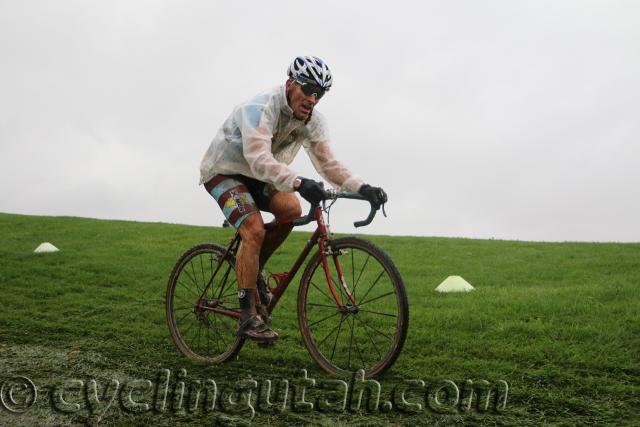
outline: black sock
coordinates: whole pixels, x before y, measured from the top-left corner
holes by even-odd
[[[240,306],[243,312],[252,311],[252,308],[255,307],[255,296],[256,288],[250,288],[246,289],[241,287],[238,291],[238,295]]]

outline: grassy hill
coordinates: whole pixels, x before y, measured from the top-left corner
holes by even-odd
[[[404,350],[391,370],[380,380],[383,402],[392,401],[392,409],[317,409],[305,412],[300,405],[280,411],[255,408],[255,424],[332,425],[519,424],[632,424],[640,422],[640,244],[550,243],[433,238],[368,236],[394,259],[406,283],[410,305],[410,327]],[[221,365],[196,362],[183,358],[171,343],[164,316],[164,294],[168,276],[177,258],[186,249],[202,241],[226,244],[234,232],[228,229],[153,223],[0,214],[0,383],[4,383],[4,403],[0,407],[0,425],[46,425],[98,423],[102,425],[183,425],[242,424],[251,421],[252,412],[248,405],[228,403],[212,412],[176,410],[177,382],[213,379],[221,390],[251,378],[261,383],[287,378],[293,386],[300,379],[305,368],[318,387],[307,390],[307,401],[328,394],[340,400],[334,386],[309,356],[300,338],[295,311],[297,279],[276,310],[273,321],[282,338],[274,349],[261,349],[249,342],[235,361]],[[508,398],[505,408],[466,408],[465,381],[508,382]],[[285,271],[309,235],[295,232],[267,268],[272,271]],[[23,413],[11,413],[6,406],[18,407],[28,396],[28,388],[14,386],[13,403],[7,393],[18,375],[27,377],[37,386],[37,401]],[[438,294],[432,290],[449,275],[461,275],[477,289],[468,294]],[[165,369],[170,371],[168,403],[164,410],[156,404]],[[457,406],[454,396],[434,392],[446,379],[456,384],[461,393]],[[47,240],[62,250],[51,254],[33,254],[34,247]],[[116,381],[120,384],[118,398],[108,403]],[[402,390],[411,386],[404,396],[413,406],[402,405]],[[134,402],[150,402],[149,411]]]

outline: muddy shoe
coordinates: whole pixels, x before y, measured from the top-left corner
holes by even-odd
[[[260,316],[256,315],[251,317],[250,317],[240,323],[238,334],[259,342],[273,342],[278,339],[278,334],[274,331],[270,329]]]
[[[256,306],[256,310],[257,314],[261,317],[265,324],[269,327],[271,327],[272,321],[271,323],[271,318],[265,305],[261,304],[257,304]]]

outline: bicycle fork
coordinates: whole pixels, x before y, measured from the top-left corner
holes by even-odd
[[[328,228],[325,223],[320,209],[319,207],[316,213],[316,218],[321,235],[321,237],[318,242],[321,256],[321,259],[329,289],[336,303],[341,311],[346,311],[345,307],[338,296],[333,285],[334,283],[331,273],[329,263],[327,259],[328,254],[332,257],[338,276],[339,283],[347,297],[350,307],[356,307],[356,302],[347,285],[339,259],[340,253],[335,251],[328,242]]]

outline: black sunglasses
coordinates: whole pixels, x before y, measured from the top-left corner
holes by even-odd
[[[327,90],[317,85],[307,82],[296,80],[296,83],[300,86],[303,93],[307,96],[314,95],[317,100],[319,100],[323,97]]]

